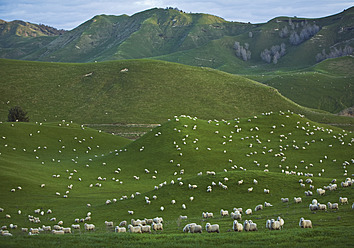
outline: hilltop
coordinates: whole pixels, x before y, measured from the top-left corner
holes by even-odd
[[[1,87],[0,92],[1,100],[0,115],[2,120],[6,120],[9,107],[19,105],[28,112],[31,121],[47,121],[70,120],[83,124],[134,123],[161,123],[170,117],[171,113],[179,115],[187,112],[204,119],[246,117],[267,111],[289,110],[303,114],[314,121],[350,125],[354,124],[352,118],[336,116],[331,114],[301,107],[283,96],[275,89],[240,76],[230,74],[208,68],[201,68],[166,62],[149,60],[125,60],[97,63],[72,64],[36,62],[9,60],[0,60],[1,67],[0,76]]]
[[[266,23],[254,24],[249,23],[229,22],[221,18],[212,15],[187,13],[173,9],[163,9],[155,8],[128,16],[100,15],[96,16],[70,31],[64,32],[49,42],[42,42],[40,46],[33,47],[31,43],[22,38],[22,48],[12,47],[12,40],[6,40],[7,49],[1,51],[0,56],[4,58],[61,62],[86,62],[127,59],[154,58],[191,65],[210,67],[238,74],[244,68],[256,70],[273,70],[278,68],[299,67],[303,68],[312,65],[326,58],[352,54],[353,50],[353,7],[333,16],[313,19],[282,17],[275,18]],[[0,38],[4,47],[4,37],[1,33]],[[20,38],[16,32],[12,39]],[[21,53],[15,52],[19,49]]]

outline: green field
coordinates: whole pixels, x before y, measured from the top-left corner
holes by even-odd
[[[0,131],[1,162],[0,201],[4,212],[0,212],[0,225],[18,224],[18,229],[10,230],[14,237],[1,237],[0,245],[8,247],[60,246],[126,246],[131,247],[139,245],[154,246],[188,247],[222,245],[227,247],[238,243],[243,246],[275,245],[288,246],[294,242],[308,246],[316,242],[315,247],[334,246],[339,242],[346,247],[351,245],[353,210],[351,206],[354,196],[351,187],[343,188],[339,184],[353,174],[353,134],[333,127],[315,123],[301,116],[287,112],[262,113],[249,118],[229,120],[205,120],[184,116],[171,119],[134,142],[67,122],[49,123],[2,123]],[[81,222],[81,230],[60,238],[45,232],[34,238],[21,232],[20,228],[55,224],[60,220],[64,221],[64,227],[72,226],[75,218],[84,218],[89,211],[93,214],[90,222],[96,225],[95,233],[86,233]],[[162,233],[144,234],[120,234],[105,226],[105,221],[113,221],[116,226],[123,220],[153,218],[157,216],[164,217],[164,229]],[[251,219],[258,225],[258,233],[232,233],[232,218],[219,216],[220,209],[232,210],[235,206],[254,210],[255,206],[266,201],[274,205],[249,215],[242,214],[242,220]],[[209,221],[220,225],[220,234],[209,234],[205,231],[201,234],[183,234],[182,229],[185,224],[194,222],[204,226]],[[340,196],[349,198],[349,205],[339,205],[339,210],[317,211],[313,214],[307,207],[315,197],[321,203],[338,202]],[[286,222],[283,231],[272,231],[265,229],[266,219],[282,216]],[[330,184],[333,178],[337,179],[338,189],[334,191],[327,190],[324,196],[317,195],[316,190]],[[314,188],[312,197],[305,196],[304,191],[309,189],[309,183],[301,187],[298,180],[312,178]],[[301,216],[312,220],[313,229],[302,229],[297,225]],[[27,215],[40,216],[41,224],[35,224],[28,221]],[[203,220],[201,215],[203,211],[214,212],[214,219]],[[34,210],[38,208],[44,211],[51,209],[53,214],[35,215]],[[302,197],[302,203],[295,204],[292,197]],[[281,203],[281,197],[289,197],[289,203]],[[227,191],[219,186],[219,181],[228,186]],[[216,176],[207,175],[205,171],[216,171]],[[178,219],[180,215],[187,215],[188,219],[182,221]],[[189,189],[188,184],[197,185],[197,189]],[[216,182],[208,194],[206,188]],[[100,182],[102,187],[88,187]],[[106,205],[107,199],[118,202]],[[271,194],[265,194],[262,189],[269,189]],[[286,171],[295,173],[300,175],[286,175]],[[149,197],[151,204],[146,203],[144,197]],[[128,215],[128,210],[134,210],[134,215]],[[12,219],[6,219],[4,214],[10,214]],[[100,181],[98,177],[107,178],[106,182]],[[23,190],[9,191],[20,186]],[[253,192],[247,193],[249,187],[254,187]],[[307,177],[304,173],[311,173],[314,177]],[[177,185],[179,176],[183,186]],[[238,185],[238,180],[244,180],[244,184]],[[55,223],[49,220],[53,217],[57,218]],[[171,204],[172,199],[176,200],[176,205]],[[182,209],[181,204],[186,204],[186,209]],[[72,190],[68,189],[69,184],[73,185]],[[120,200],[125,195],[128,200]],[[171,179],[177,183],[171,185]],[[115,173],[120,167],[120,174]],[[252,182],[257,179],[257,186]],[[135,199],[129,198],[134,193]],[[54,178],[54,174],[61,177]],[[45,184],[44,189],[39,186]]]

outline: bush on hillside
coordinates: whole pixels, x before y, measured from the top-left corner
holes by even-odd
[[[9,110],[8,118],[8,122],[29,122],[29,117],[27,116],[27,112],[24,111],[21,107],[17,106],[15,106]]]

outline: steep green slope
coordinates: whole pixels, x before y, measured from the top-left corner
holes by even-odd
[[[245,76],[249,78],[273,87],[279,90],[280,93],[286,97],[303,106],[317,109],[321,109],[329,112],[336,113],[348,108],[354,106],[354,75],[352,69],[354,65],[354,57],[341,57],[343,58],[329,59],[324,61],[311,68],[305,70],[291,71],[280,71],[269,73],[246,75]]]
[[[0,60],[2,69],[0,73],[0,94],[2,100],[0,110],[1,119],[6,120],[8,109],[12,106],[18,105],[28,112],[31,121],[55,121],[65,119],[80,123],[160,123],[173,114],[190,113],[203,119],[244,117],[267,111],[290,110],[304,114],[311,119],[329,123],[353,123],[353,119],[331,115],[304,108],[290,101],[278,93],[275,89],[242,77],[206,68],[191,67],[179,64],[148,60],[132,60],[84,64],[72,64],[31,62],[8,60]]]
[[[307,244],[315,239],[319,246],[336,242],[349,245],[351,241],[347,238],[353,231],[351,220],[352,212],[351,206],[353,195],[352,188],[343,188],[339,184],[354,173],[352,166],[353,152],[351,147],[354,138],[352,133],[317,124],[290,112],[267,113],[249,118],[230,120],[212,120],[208,121],[186,116],[180,116],[165,123],[140,139],[123,147],[123,142],[116,137],[74,127],[70,123],[42,124],[2,123],[0,131],[1,162],[0,199],[4,211],[0,213],[1,225],[18,224],[18,229],[9,231],[16,236],[9,240],[1,236],[0,244],[22,246],[27,234],[21,232],[20,228],[39,226],[28,221],[27,214],[39,217],[42,225],[54,225],[60,220],[64,221],[64,227],[71,226],[76,218],[84,218],[90,211],[92,218],[87,222],[96,224],[96,230],[93,236],[84,231],[80,222],[81,230],[73,230],[74,235],[66,235],[62,238],[53,237],[55,241],[67,245],[80,240],[84,246],[93,240],[105,244],[114,237],[108,234],[114,230],[105,226],[105,221],[113,221],[116,226],[123,220],[151,218],[161,215],[164,219],[164,230],[161,234],[137,236],[132,234],[114,236],[119,245],[136,245],[144,236],[146,245],[151,246],[158,244],[157,237],[162,238],[172,246],[183,245],[187,236],[191,239],[187,246],[194,246],[212,237],[206,233],[197,236],[181,235],[183,226],[187,223],[195,222],[204,226],[207,221],[219,224],[221,234],[212,236],[221,245],[231,244],[242,238],[258,243],[261,238],[266,246],[271,246],[274,240],[285,246],[289,246],[297,234]],[[250,215],[242,215],[243,220],[252,219],[258,226],[259,231],[254,233],[240,233],[228,232],[232,227],[232,218],[219,216],[220,209],[231,210],[235,207],[243,207],[243,212],[267,201],[273,205]],[[340,196],[348,197],[350,205],[339,205],[339,210],[317,211],[314,215],[307,207],[315,197],[320,203],[337,202]],[[282,216],[285,220],[284,230],[271,232],[265,229],[266,219]],[[47,238],[47,234],[43,232],[36,239],[24,244],[53,246]],[[327,190],[324,196],[317,195],[316,190],[330,184],[333,178],[337,179],[338,188],[334,191]],[[299,229],[298,222],[301,216],[312,220],[313,230]],[[306,197],[304,191],[310,190],[310,184],[300,185],[299,180],[312,178],[313,197]],[[214,219],[203,220],[201,216],[203,211],[214,212]],[[38,208],[46,212],[50,208],[54,213],[42,215],[34,214],[34,210]],[[292,197],[302,197],[302,203],[295,204]],[[188,220],[178,220],[179,215],[188,215]],[[282,196],[290,199],[288,203],[281,203]],[[216,175],[208,175],[206,171],[215,171]],[[198,186],[194,189],[189,189],[189,184]],[[264,189],[270,189],[270,194],[264,194]],[[12,219],[5,219],[5,214],[10,214]],[[145,197],[149,197],[151,204],[146,203]],[[212,189],[211,193],[206,191],[209,185]],[[227,191],[219,185],[227,185]],[[128,211],[133,210],[134,214],[129,216]],[[89,186],[100,183],[101,187]],[[177,204],[170,204],[174,198]],[[56,222],[49,220],[56,216]],[[127,195],[126,201],[120,198]],[[254,191],[248,193],[250,186]],[[106,205],[108,199],[113,202]],[[181,208],[184,203],[187,209]],[[159,210],[164,205],[164,211]],[[243,180],[242,185],[237,182]],[[72,189],[67,188],[72,184]]]

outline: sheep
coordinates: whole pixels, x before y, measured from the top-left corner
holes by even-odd
[[[156,223],[163,223],[163,218],[161,217],[157,217],[153,219],[153,222]]]
[[[95,229],[95,225],[93,224],[89,224],[85,223],[84,226],[85,230],[88,231],[94,231]]]
[[[52,230],[52,234],[59,235],[64,235],[64,231],[62,230]]]
[[[28,232],[28,228],[21,228],[21,231],[27,233]]]
[[[238,232],[242,232],[243,230],[243,225],[236,220],[234,220],[233,225],[233,230]]]
[[[43,231],[51,231],[51,226],[47,226],[43,225],[42,227]]]
[[[175,204],[177,202],[175,200],[171,200],[171,204]]]
[[[253,191],[253,187],[249,188],[248,189],[248,193],[252,192]]]
[[[272,218],[270,225],[270,229],[273,230],[280,230],[281,228],[281,226],[280,221],[276,221],[273,219]]]
[[[289,199],[287,198],[281,198],[281,201],[284,203],[289,202]]]
[[[255,207],[255,211],[258,211],[263,209],[263,205],[261,204],[260,204]]]
[[[299,222],[299,226],[302,228],[312,228],[312,224],[311,220],[306,220],[302,217],[301,217]]]
[[[186,233],[190,232],[190,228],[193,224],[194,227],[196,224],[197,223],[189,223],[191,224],[186,224],[183,229],[183,232],[188,232]]]
[[[301,203],[302,201],[301,197],[294,197],[294,202],[297,203]]]
[[[231,215],[230,215],[232,219],[237,220],[242,220],[242,216],[240,212],[238,211],[234,211],[236,212],[231,212]]]
[[[184,204],[182,204],[182,208],[185,209],[186,209],[186,205]]]
[[[37,228],[30,228],[30,232],[33,234],[39,234],[39,229]]]
[[[224,216],[228,216],[229,214],[227,210],[225,210],[221,209],[220,212],[221,216],[223,217]]]
[[[117,226],[115,228],[115,232],[118,233],[122,232],[126,232],[126,228],[125,227],[121,227]]]
[[[128,214],[133,215],[134,213],[134,211],[128,210]]]
[[[192,228],[191,226],[190,232],[193,233],[202,233],[202,226],[200,225],[196,225]]]
[[[269,194],[270,192],[270,190],[268,189],[264,189],[264,193]]]
[[[128,226],[128,232],[133,233],[142,233],[141,228],[141,226],[134,226],[130,224]]]
[[[163,224],[161,223],[154,223],[154,221],[151,225],[152,230],[156,231],[161,230],[162,232],[163,228]]]
[[[74,229],[80,229],[80,225],[78,224],[73,224],[70,226]]]
[[[333,203],[333,204],[330,202],[327,203],[328,209],[337,209],[338,211],[339,207],[338,203]]]
[[[339,197],[339,203],[340,201],[341,205],[346,204],[348,204],[348,198],[344,197],[343,199],[343,197]]]
[[[141,225],[139,225],[141,229],[141,233],[151,233],[151,226],[148,225],[146,226],[139,224]]]
[[[269,218],[266,222],[266,227],[265,225],[266,229],[271,229],[271,221]]]
[[[127,221],[124,221],[120,222],[119,226],[122,227],[122,226],[126,226],[127,225]]]
[[[71,233],[71,228],[69,227],[61,229],[65,232],[63,233]]]
[[[264,205],[264,207],[272,207],[273,205],[271,203],[265,202]]]
[[[250,220],[245,220],[243,227],[244,231],[256,231],[258,230],[257,227],[256,223],[254,223]]]
[[[247,209],[245,212],[246,215],[248,215],[252,214],[252,209]]]
[[[324,190],[320,188],[319,188],[315,191],[320,195],[324,195],[325,194],[325,190]]]
[[[281,222],[280,223],[281,228],[283,228],[285,222],[284,219],[283,219],[279,216],[278,215],[277,221]]]
[[[54,225],[53,228],[55,230],[62,230],[62,227],[58,225]]]
[[[184,220],[185,220],[189,217],[180,215],[179,218],[179,219]]]
[[[317,206],[318,206],[318,210],[327,210],[327,208],[325,204],[322,204],[318,203]]]
[[[206,223],[206,226],[205,227],[207,232],[210,233],[215,232],[220,233],[219,225],[217,224],[215,224],[211,225],[210,223]]]
[[[147,219],[145,218],[144,220],[147,225],[151,225],[153,223],[153,219]]]
[[[113,221],[108,222],[110,221],[105,221],[106,226],[109,227],[113,227],[114,226]]]
[[[354,202],[352,205],[352,209],[354,209]]]
[[[318,205],[316,204],[309,204],[309,207],[310,211],[314,211],[318,210]]]

